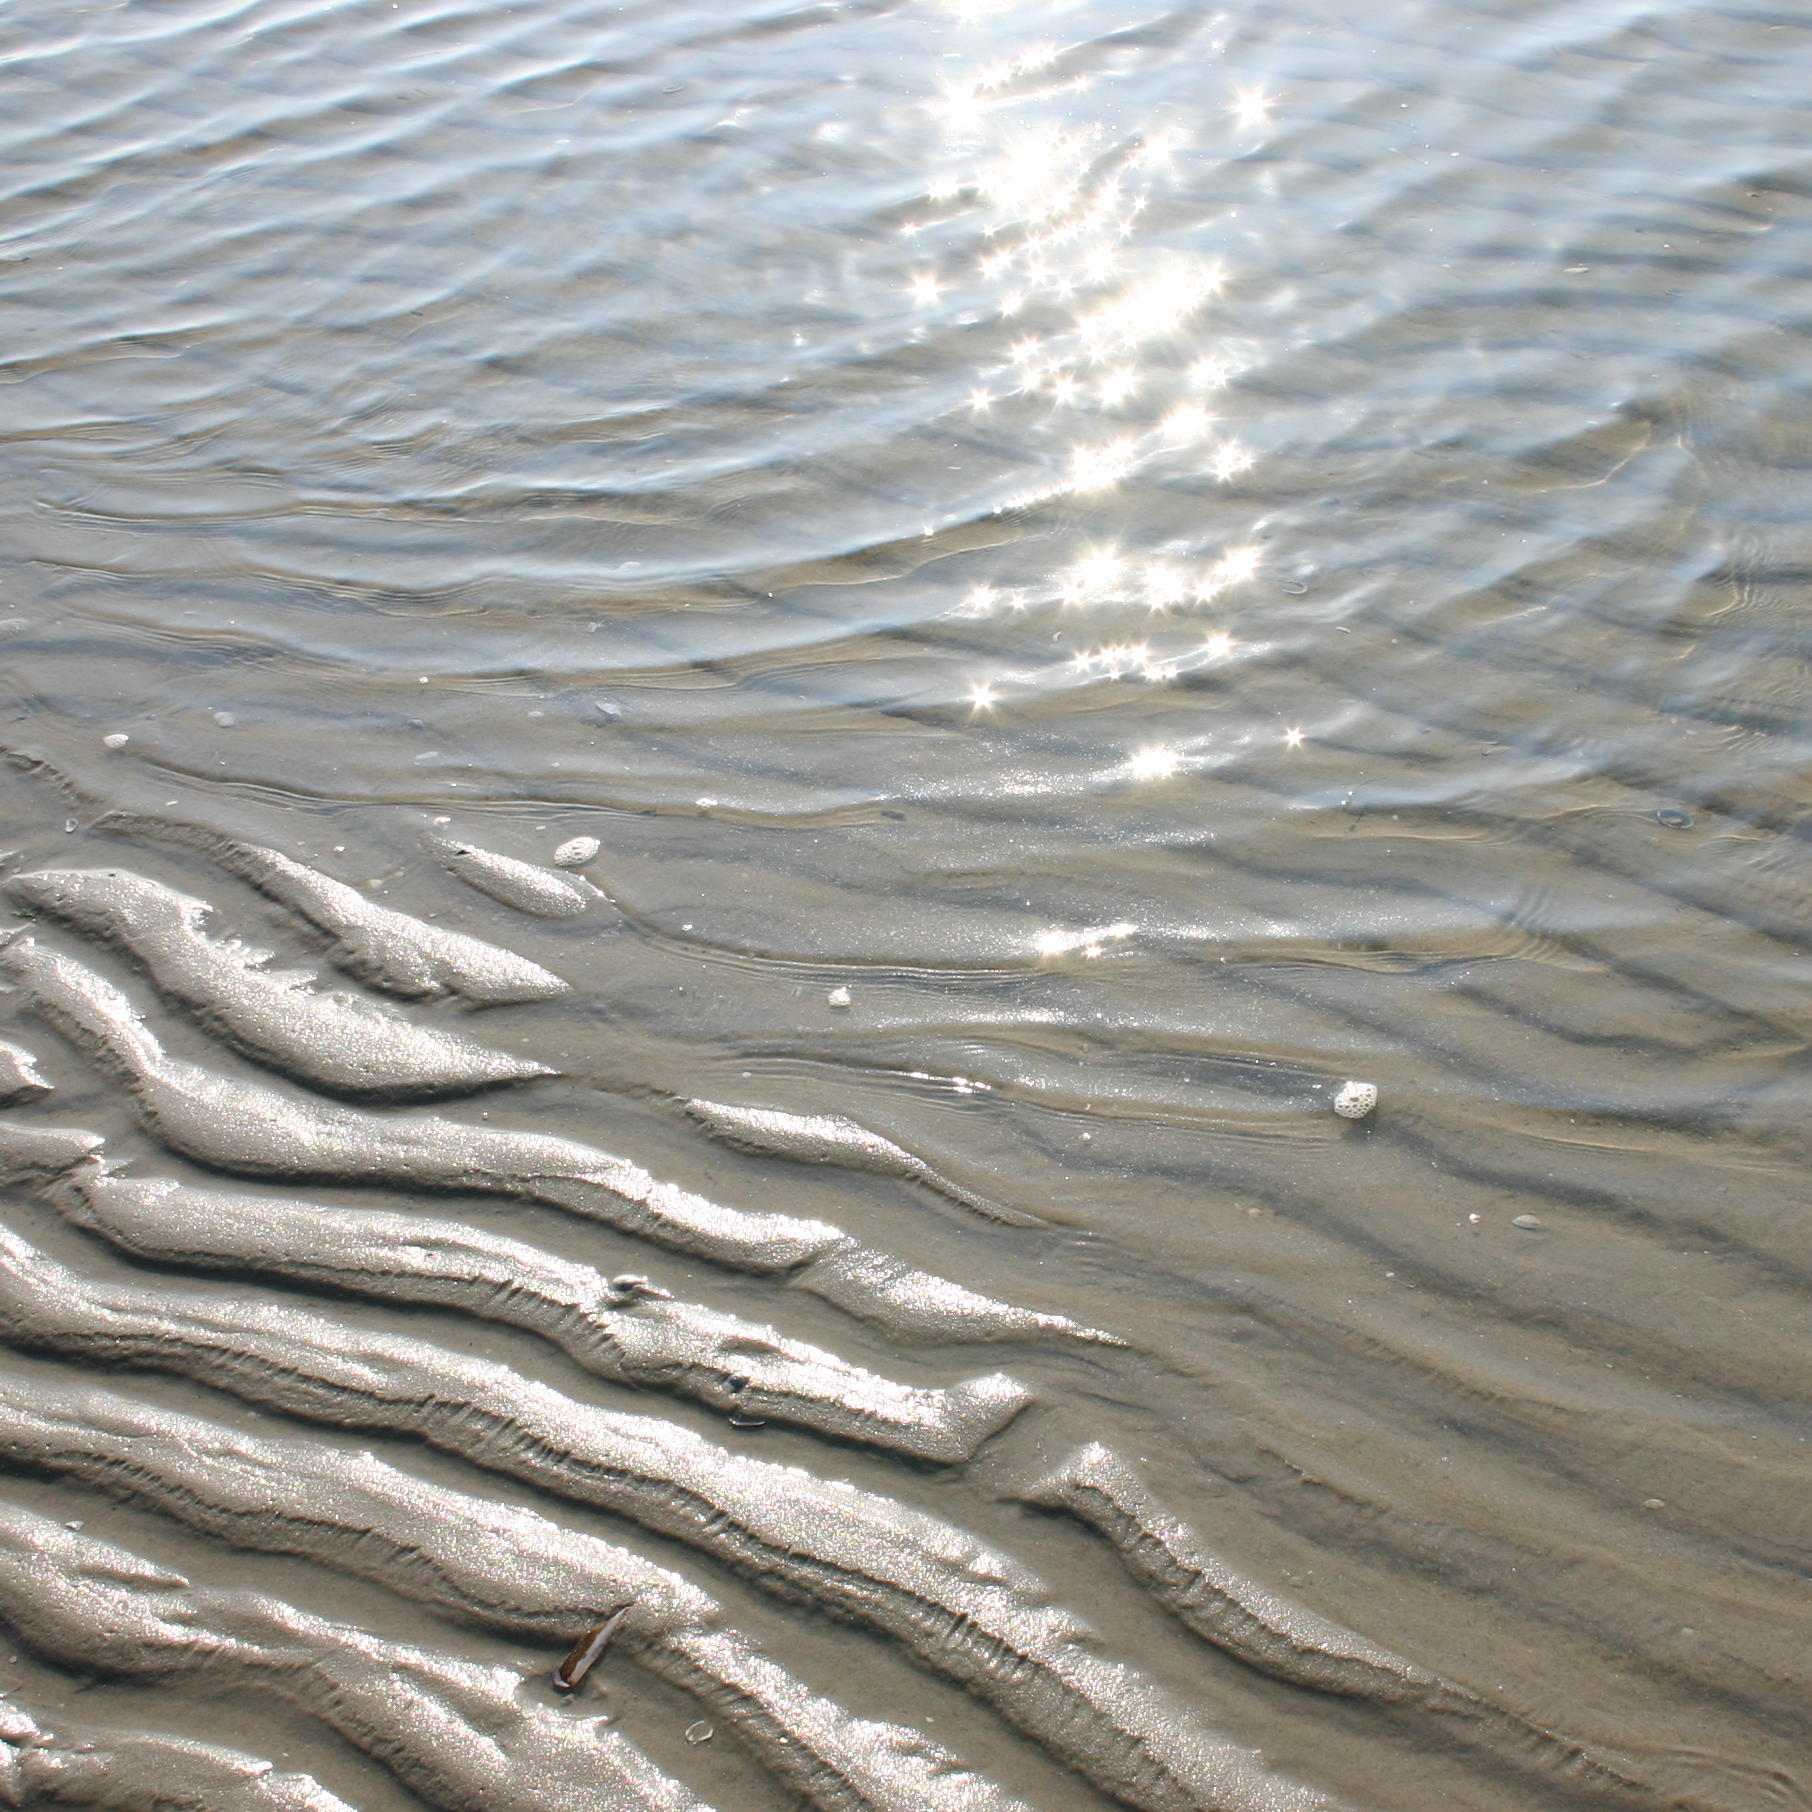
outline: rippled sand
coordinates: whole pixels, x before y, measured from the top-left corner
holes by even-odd
[[[1812,1808],[1805,1547],[1807,861],[1803,290],[1812,27],[1791,12],[1668,6],[651,5],[19,3],[0,25],[0,1347],[0,1803],[255,1812],[715,1807],[718,1812],[1533,1812],[1562,1807]],[[570,1695],[552,1677],[575,1643],[627,1606],[595,1672]],[[1379,1090],[1362,1119],[1332,1109],[1351,1080]]]

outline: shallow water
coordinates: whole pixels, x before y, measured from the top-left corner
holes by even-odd
[[[0,732],[6,872],[118,868],[211,905],[200,924],[148,889],[135,955],[123,905],[16,883],[0,1027],[48,1081],[6,1112],[1,1381],[0,1679],[22,1803],[128,1804],[156,1761],[199,1807],[686,1805],[970,1812],[1283,1808],[1812,1807],[1806,1573],[1808,951],[1805,318],[1812,29],[1790,9],[1620,5],[644,4],[14,4],[0,17]],[[1167,1590],[1038,1482],[1091,1442],[1137,1473],[1213,1564]],[[270,880],[265,848],[419,921],[400,979]],[[619,1591],[648,1606],[572,1701],[547,1679]],[[50,1127],[96,1135],[116,1178],[170,1183],[122,1234],[77,1147],[23,1139]],[[1333,1681],[1315,1613],[1404,1660],[1414,1687]],[[382,1499],[474,1573],[479,1603],[370,1536]],[[1217,1563],[1295,1602],[1266,1653],[1211,1587]],[[644,1418],[613,1496],[562,1447]],[[239,938],[350,997],[331,1018],[220,939]],[[610,1317],[672,1318],[672,1358],[610,1358]],[[479,1133],[574,1141],[623,1162],[608,1187],[549,1149],[473,1145]],[[122,1752],[79,1781],[78,1747],[129,1732],[228,1748]],[[617,1272],[645,1273],[681,1306],[569,1300]],[[403,1215],[440,1230],[441,1283],[408,1282]],[[492,947],[457,988],[420,952],[454,931]],[[331,1367],[394,1339],[378,1410]],[[632,1167],[702,1205],[637,1208]],[[1370,1119],[1330,1111],[1350,1077],[1379,1085]],[[559,1072],[472,1093],[478,1065]]]

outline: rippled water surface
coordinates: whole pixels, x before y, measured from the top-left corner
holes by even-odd
[[[1526,1812],[1564,1807],[1812,1808],[1808,1283],[1808,312],[1812,24],[1767,4],[1229,4],[492,0],[10,0],[0,27],[0,841],[6,854],[0,1217],[0,1803],[285,1812],[717,1807],[720,1812]],[[578,1694],[549,1681],[571,1642],[626,1602],[625,1626]],[[1331,1111],[1351,1078],[1378,1085],[1369,1119]]]

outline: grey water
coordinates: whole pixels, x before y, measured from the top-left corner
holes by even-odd
[[[1808,1052],[1812,889],[1812,18],[1769,4],[1071,0],[9,0],[0,28],[0,1040],[0,1575],[0,1803],[122,1806],[1035,1812],[1812,1807]],[[551,1673],[622,1590],[643,1605],[570,1700]],[[100,1161],[154,1197],[129,1239],[103,1211]],[[395,969],[327,918],[387,908]],[[579,1446],[640,1418],[607,1494]],[[1331,1110],[1348,1079],[1379,1089],[1364,1120]],[[373,1396],[327,1372],[368,1350]]]

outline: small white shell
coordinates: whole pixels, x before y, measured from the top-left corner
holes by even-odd
[[[125,746],[130,740],[128,734],[121,732],[113,732],[102,737],[103,746],[110,750],[116,750]]]
[[[598,855],[601,849],[601,841],[595,837],[579,836],[564,842],[554,851],[552,859],[555,865],[562,867],[579,867],[589,862]]]
[[[1360,1080],[1348,1080],[1341,1087],[1333,1102],[1334,1113],[1348,1120],[1360,1120],[1372,1113],[1378,1103],[1379,1091],[1376,1084]]]
[[[833,1008],[848,1009],[852,1003],[852,997],[850,989],[846,986],[839,986],[829,991],[827,998],[828,1005]]]

